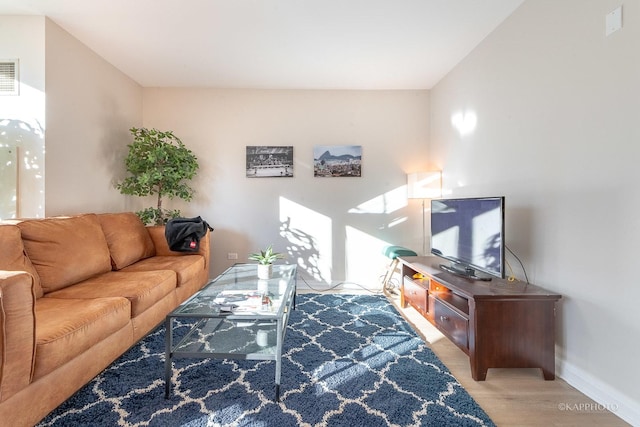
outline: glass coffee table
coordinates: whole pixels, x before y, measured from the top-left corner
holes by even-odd
[[[169,398],[172,382],[172,363],[175,358],[208,358],[229,359],[272,360],[276,361],[275,374],[275,400],[279,402],[279,393],[282,363],[282,348],[288,321],[291,310],[295,309],[296,285],[296,265],[273,265],[273,272],[270,280],[258,279],[257,272],[257,264],[234,264],[166,316],[165,398]],[[181,340],[174,337],[174,324],[179,318],[196,322]]]

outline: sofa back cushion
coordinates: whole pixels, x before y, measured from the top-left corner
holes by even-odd
[[[40,277],[41,285],[45,294],[68,286],[91,277],[111,270],[111,265],[109,251],[105,237],[96,214],[85,214],[80,216],[26,220],[17,224],[21,231],[24,248]]]
[[[40,283],[40,279],[38,274],[30,260],[25,253],[20,230],[16,225],[0,225],[0,270],[13,271],[24,271],[29,273],[34,277],[35,291],[36,297],[39,298],[43,296],[43,291]]]
[[[112,266],[114,270],[119,270],[132,264],[142,259],[150,257],[155,255],[155,248],[152,240],[146,228],[138,216],[132,212],[127,212],[123,213],[119,213],[99,214],[98,217],[107,242],[110,253]]]

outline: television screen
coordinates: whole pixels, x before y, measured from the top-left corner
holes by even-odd
[[[431,201],[431,253],[453,262],[450,266],[441,266],[447,270],[474,278],[484,278],[475,275],[475,269],[497,277],[504,278],[504,197],[488,197],[483,198],[439,199]]]

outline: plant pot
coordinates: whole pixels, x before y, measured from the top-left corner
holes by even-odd
[[[266,280],[270,278],[272,273],[272,264],[258,264],[258,278],[261,279]]]
[[[269,284],[268,280],[261,278],[259,278],[257,286],[258,293],[261,294],[267,294],[268,292],[268,284]]]

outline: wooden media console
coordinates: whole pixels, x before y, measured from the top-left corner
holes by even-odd
[[[471,280],[442,270],[439,266],[445,260],[429,256],[399,257],[402,273],[401,306],[406,307],[408,303],[417,310],[463,351],[469,356],[472,376],[475,381],[485,380],[488,368],[541,368],[545,380],[553,380],[555,376],[555,304],[561,297],[535,285],[495,278],[490,281]]]

